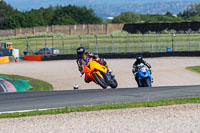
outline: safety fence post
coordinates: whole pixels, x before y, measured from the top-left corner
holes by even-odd
[[[199,44],[199,52],[200,50],[200,42]]]
[[[80,45],[82,48],[82,39],[81,35],[79,35],[80,41]]]
[[[27,47],[27,51],[29,54],[29,48],[32,52],[33,54],[33,51],[31,47],[30,48],[30,43],[28,37],[26,35]]]
[[[134,52],[135,50],[135,53],[137,48],[136,47],[136,42],[134,46],[134,35],[133,37],[133,49],[135,49],[131,52]]]
[[[95,35],[96,41],[96,47],[95,48],[97,54],[98,52],[98,39],[97,35]]]
[[[130,52],[130,44],[129,33],[127,33],[127,37],[128,45],[128,52]]]
[[[153,44],[151,44],[151,47],[153,53],[154,51]]]
[[[190,51],[190,44],[191,46],[190,41],[190,32],[187,32],[188,38],[188,51]]]
[[[26,36],[27,48],[27,52],[29,52],[29,40],[27,36]]]
[[[174,39],[175,51],[177,51],[176,40],[176,34],[174,32],[173,35]]]
[[[46,51],[47,43],[46,36],[44,37],[45,45],[45,53],[46,55]]]
[[[114,51],[114,38],[112,34],[111,33],[112,43],[112,54]]]
[[[142,52],[144,52],[145,48],[145,42],[144,37],[144,33],[142,33],[142,37],[143,43]]]
[[[46,36],[44,37],[45,45],[45,49],[47,47],[47,43]]]
[[[62,35],[62,50],[63,52],[62,53],[64,54],[64,37]]]
[[[160,53],[160,33],[157,33],[158,39],[158,50]]]

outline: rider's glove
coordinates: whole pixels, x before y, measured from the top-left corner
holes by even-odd
[[[104,58],[100,58],[100,62],[104,64],[104,66],[108,67],[106,66],[107,64]]]
[[[137,73],[133,73],[133,74],[135,77]]]
[[[87,54],[87,56],[92,56],[92,53],[88,51]]]
[[[150,69],[149,68],[150,74],[152,74],[152,70]]]
[[[132,72],[133,74],[136,73],[135,69],[133,67]]]

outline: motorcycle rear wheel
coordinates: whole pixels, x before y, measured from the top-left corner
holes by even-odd
[[[98,84],[104,89],[106,89],[108,86],[106,82],[106,81],[102,75],[103,79],[97,74],[95,72],[93,75],[97,83]]]

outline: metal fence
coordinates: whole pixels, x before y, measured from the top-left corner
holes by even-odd
[[[96,53],[111,53],[134,52],[154,52],[177,51],[200,51],[200,34],[192,34],[189,33],[185,34],[135,34],[113,35],[89,35],[67,36],[58,36],[60,35],[33,37],[29,37],[18,39],[13,40],[14,47],[20,49],[20,55],[22,56],[24,51],[29,51],[30,54],[42,48],[47,47],[53,47],[59,49],[61,54],[76,54],[76,49],[80,46],[84,46],[88,52],[89,51]]]

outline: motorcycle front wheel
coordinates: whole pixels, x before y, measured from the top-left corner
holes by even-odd
[[[102,76],[102,79],[99,75],[95,73],[93,74],[95,81],[96,79],[96,83],[100,85],[103,89],[106,89],[108,86],[105,79],[104,80],[104,76]]]
[[[119,83],[115,80],[117,79],[113,79],[110,84],[110,87],[113,88],[117,88],[118,84]]]
[[[151,87],[150,78],[146,78],[144,81],[144,87]]]

